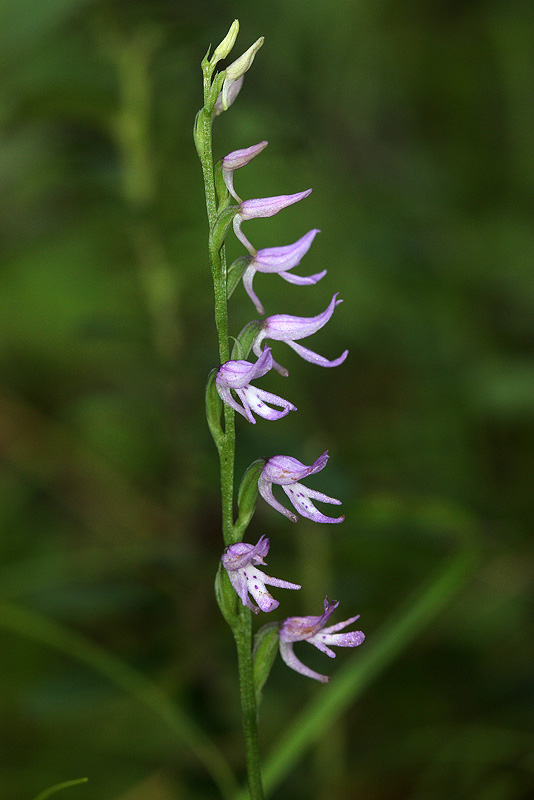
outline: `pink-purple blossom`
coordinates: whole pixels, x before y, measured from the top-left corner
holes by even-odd
[[[299,355],[305,360],[323,367],[336,367],[344,362],[348,354],[347,349],[337,359],[329,360],[294,341],[310,336],[322,328],[330,319],[336,306],[342,302],[335,293],[325,311],[314,317],[300,317],[282,314],[274,315],[266,318],[263,322],[253,345],[253,352],[258,356],[262,353],[261,344],[263,340],[268,339],[285,342]],[[289,371],[273,360],[273,366],[280,374],[287,376]]]
[[[252,255],[256,255],[256,250],[244,234],[241,229],[242,222],[253,219],[270,217],[275,215],[281,210],[311,195],[312,189],[307,190],[293,194],[246,200],[240,204],[239,208],[233,219],[233,224],[235,235]]]
[[[224,182],[230,194],[236,199],[238,203],[242,202],[240,197],[236,194],[233,184],[233,174],[235,170],[249,164],[255,156],[262,152],[268,144],[267,140],[259,143],[250,147],[233,151],[224,157],[222,161],[222,174]]]
[[[265,375],[272,367],[272,356],[269,348],[266,348],[254,364],[244,360],[230,360],[221,365],[216,376],[216,387],[219,395],[223,401],[254,425],[256,421],[253,412],[267,420],[277,420],[297,408],[292,403],[276,395],[258,388],[251,385],[252,381]],[[233,390],[243,405],[237,402],[232,395]],[[280,410],[271,408],[268,403],[278,406]]]
[[[329,601],[325,596],[324,605],[324,612],[321,616],[289,617],[282,623],[279,633],[279,647],[281,656],[287,666],[303,675],[325,683],[329,683],[330,677],[319,673],[306,666],[298,659],[293,650],[293,643],[297,641],[306,641],[330,657],[335,658],[336,654],[329,646],[356,647],[363,643],[365,636],[361,631],[337,633],[359,618],[359,614],[334,625],[324,627],[338,606],[340,601]]]
[[[256,545],[240,542],[229,546],[222,557],[222,563],[228,574],[231,583],[242,603],[256,614],[261,610],[265,612],[270,612],[278,607],[279,602],[272,597],[266,588],[266,584],[280,588],[299,590],[302,586],[269,576],[258,569],[258,564],[265,565],[266,563],[264,559],[268,552],[270,546],[268,538],[262,535]],[[256,601],[257,606],[252,603],[249,595]]]
[[[259,492],[266,502],[293,522],[298,522],[298,516],[286,508],[273,496],[273,484],[280,485],[294,507],[300,515],[313,521],[323,523],[340,523],[345,519],[344,515],[337,518],[329,517],[321,513],[314,505],[313,500],[336,505],[340,505],[341,501],[305,486],[300,482],[303,478],[321,471],[326,466],[329,456],[326,450],[312,465],[306,466],[293,457],[281,455],[274,456],[267,461],[263,469],[258,482]]]
[[[264,308],[253,288],[253,280],[256,272],[267,273],[275,273],[288,282],[299,285],[309,285],[317,283],[327,273],[326,269],[313,275],[301,277],[288,272],[298,265],[303,257],[309,250],[314,239],[319,230],[313,229],[291,245],[260,249],[250,260],[242,278],[244,288],[260,314],[265,314]]]

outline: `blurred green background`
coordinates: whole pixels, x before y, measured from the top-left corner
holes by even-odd
[[[236,16],[242,22],[235,58],[260,35],[267,37],[234,107],[215,122],[215,156],[268,139],[271,146],[234,180],[242,198],[290,193],[314,186],[311,198],[272,219],[248,223],[247,234],[258,248],[293,242],[313,226],[322,229],[299,274],[329,270],[318,287],[300,288],[261,274],[254,284],[269,313],[317,314],[337,290],[345,302],[309,345],[331,359],[349,347],[346,364],[331,372],[308,365],[282,344],[273,353],[291,372],[288,381],[272,374],[262,386],[295,402],[300,411],[275,424],[238,421],[238,474],[258,455],[288,454],[309,464],[328,447],[329,467],[309,484],[342,499],[347,521],[334,529],[302,521],[294,527],[268,507],[259,505],[249,534],[271,537],[269,573],[305,585],[301,593],[279,593],[282,614],[319,614],[325,593],[342,601],[336,621],[359,612],[367,643],[328,662],[319,654],[301,652],[309,664],[332,675],[372,646],[377,631],[459,547],[480,547],[480,564],[461,592],[333,724],[274,793],[279,798],[394,800],[528,800],[534,796],[533,493],[534,449],[534,291],[532,203],[534,172],[534,9],[527,0],[367,0],[191,2],[172,0],[2,0],[0,7],[0,528],[0,782],[2,799],[23,800],[60,781],[88,775],[90,782],[60,795],[85,800],[177,800],[218,796],[205,769],[156,714],[68,648],[80,635],[155,682],[214,738],[237,772],[243,774],[233,643],[213,599],[212,581],[221,551],[216,455],[202,415],[205,375],[217,361],[202,182],[191,134],[194,115],[202,103],[200,63],[209,43],[217,45]],[[277,662],[266,687],[260,738],[265,753],[310,699],[330,689],[311,683]],[[232,299],[231,324],[234,335],[256,312],[240,286]],[[230,239],[231,259],[243,251]]]

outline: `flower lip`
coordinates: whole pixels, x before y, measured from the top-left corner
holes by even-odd
[[[329,683],[330,677],[314,671],[309,668],[298,659],[293,650],[293,644],[297,641],[306,641],[331,658],[335,658],[336,654],[329,646],[356,647],[363,643],[365,636],[362,631],[351,631],[344,633],[338,633],[358,619],[359,615],[354,616],[333,625],[325,627],[338,605],[339,601],[329,601],[325,596],[324,605],[324,612],[321,616],[293,617],[287,618],[282,624],[279,630],[279,647],[281,656],[287,666],[301,674],[324,683]]]
[[[298,516],[280,503],[273,494],[273,484],[280,485],[295,509],[300,515],[313,521],[321,523],[342,523],[346,517],[343,515],[337,518],[329,517],[320,512],[314,504],[313,500],[335,505],[340,505],[341,501],[307,487],[299,482],[302,478],[320,471],[325,467],[328,460],[328,451],[325,451],[312,465],[306,466],[292,457],[279,455],[273,457],[267,461],[260,475],[258,482],[258,489],[260,494],[266,502],[293,522],[298,522]]]

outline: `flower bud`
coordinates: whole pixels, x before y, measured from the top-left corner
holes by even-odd
[[[227,34],[220,44],[216,48],[210,61],[211,66],[213,67],[221,60],[225,59],[231,51],[235,43],[239,30],[239,21],[235,18]]]
[[[262,45],[264,41],[264,37],[260,37],[250,48],[237,59],[228,66],[225,72],[225,78],[222,89],[222,106],[225,111],[229,107],[228,96],[228,92],[231,85],[245,74],[250,68],[253,62],[255,55]]]
[[[231,83],[228,89],[226,97],[226,108],[223,108],[222,99],[223,94],[221,90],[214,105],[213,114],[214,118],[221,114],[231,106],[239,93],[243,83],[244,77],[243,75],[235,81]]]

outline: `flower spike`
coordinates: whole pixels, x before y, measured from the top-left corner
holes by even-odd
[[[233,174],[234,170],[249,164],[255,156],[262,152],[268,144],[268,141],[263,141],[258,144],[244,149],[233,151],[224,157],[222,161],[222,174],[224,182],[230,194],[236,199],[238,203],[242,202],[240,197],[235,193],[233,185]]]
[[[321,513],[311,501],[315,500],[340,506],[341,501],[309,488],[300,483],[301,479],[321,471],[326,465],[329,457],[327,450],[310,466],[306,466],[296,459],[288,456],[279,455],[271,458],[266,462],[258,481],[259,492],[266,502],[293,522],[298,522],[298,516],[284,507],[274,496],[272,488],[273,484],[281,485],[291,503],[300,515],[313,521],[323,523],[339,523],[346,519],[344,515],[338,518],[329,517]]]
[[[265,339],[271,339],[285,342],[305,360],[323,367],[333,367],[338,366],[344,362],[348,354],[348,350],[344,351],[340,357],[331,361],[295,342],[299,339],[306,338],[322,328],[330,319],[336,306],[342,302],[335,293],[325,311],[318,315],[310,318],[279,314],[271,316],[265,319],[253,346],[253,351],[258,357],[261,353],[261,342]],[[288,371],[273,359],[273,367],[284,376],[288,376]]]
[[[224,363],[219,369],[216,376],[216,388],[222,400],[252,423],[256,423],[252,411],[267,420],[276,420],[297,409],[292,403],[278,396],[249,385],[251,381],[263,376],[272,368],[272,357],[269,348],[266,348],[255,364],[244,360],[231,360]],[[243,405],[239,405],[232,395],[231,390],[235,392]],[[280,411],[271,408],[267,403],[281,407]]]
[[[247,220],[259,218],[267,218],[275,215],[281,210],[309,196],[312,192],[312,188],[301,192],[289,195],[283,195],[265,198],[251,199],[242,202],[233,220],[234,230],[236,236],[246,248],[252,256],[256,255],[256,250],[242,232],[241,227],[242,222]]]
[[[253,280],[256,272],[278,274],[285,280],[296,285],[309,285],[317,283],[327,273],[326,269],[314,275],[303,277],[293,275],[288,271],[299,265],[303,257],[308,251],[319,229],[313,229],[291,245],[261,249],[249,261],[242,278],[244,288],[260,314],[266,313],[263,306],[253,289]]]
[[[318,673],[306,666],[298,659],[293,650],[293,643],[297,641],[306,641],[313,645],[331,658],[336,658],[336,653],[328,646],[355,647],[361,645],[366,637],[361,631],[355,631],[343,633],[337,633],[359,618],[359,614],[329,627],[324,627],[340,603],[337,601],[329,601],[325,596],[324,605],[324,613],[320,616],[294,617],[287,618],[282,624],[279,633],[279,647],[281,656],[287,666],[301,674],[326,684],[331,680],[329,676]]]
[[[270,612],[278,607],[279,602],[272,597],[266,588],[266,584],[281,588],[298,590],[302,586],[268,576],[257,568],[258,564],[265,565],[264,557],[268,554],[270,545],[268,537],[262,536],[256,545],[240,542],[229,546],[222,557],[222,563],[227,572],[232,585],[241,600],[242,604],[257,614],[261,610],[265,612]],[[252,603],[249,593],[256,602],[257,606]]]

